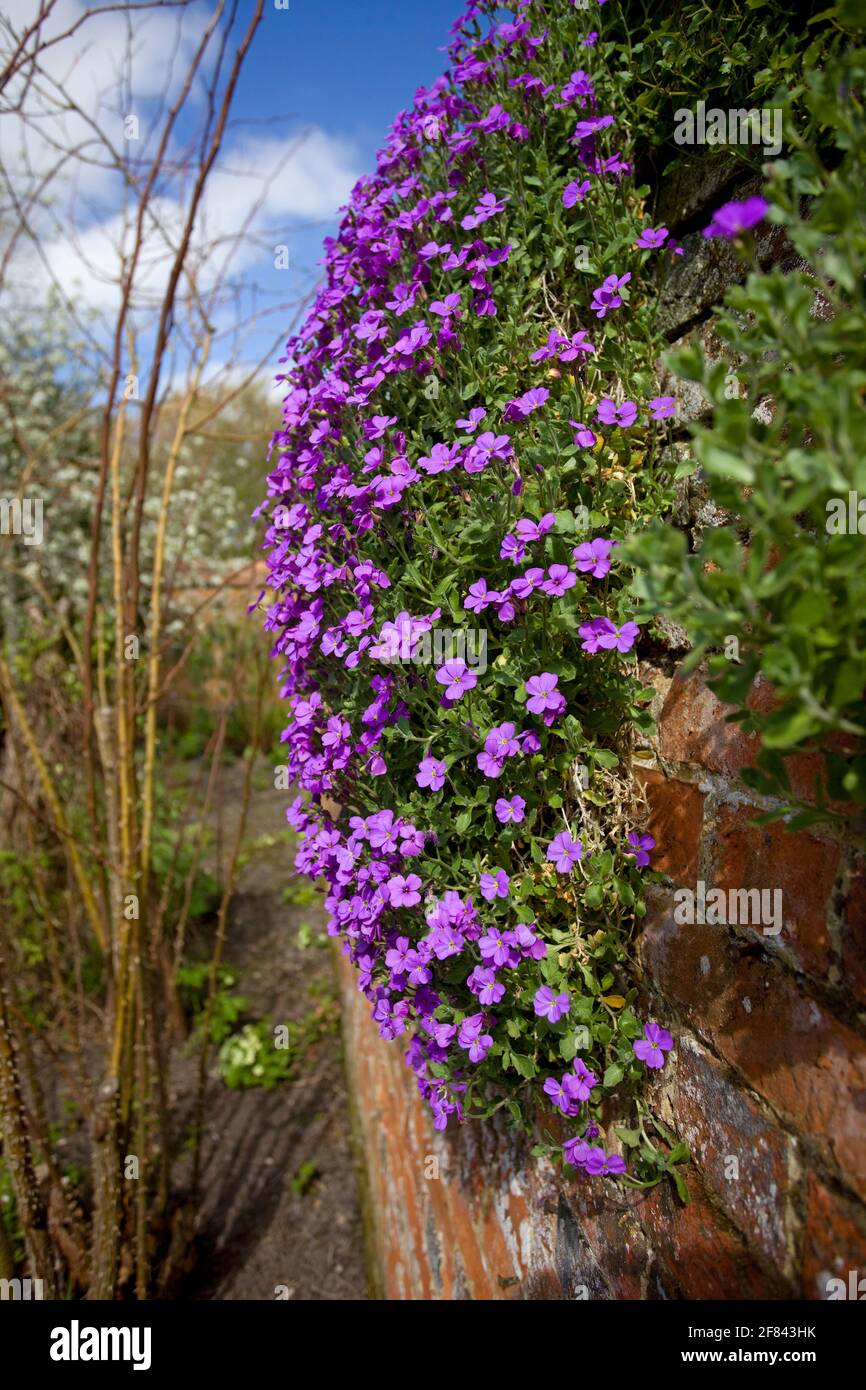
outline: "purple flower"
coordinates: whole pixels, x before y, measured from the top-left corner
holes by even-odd
[[[651,1069],[661,1069],[664,1065],[664,1054],[673,1049],[673,1041],[670,1033],[654,1023],[647,1023],[644,1028],[644,1038],[633,1042],[633,1049],[638,1059],[643,1062]]]
[[[626,428],[632,425],[637,415],[637,406],[635,402],[626,399],[619,407],[611,398],[604,397],[600,401],[597,408],[597,418],[602,423],[612,425],[618,425]]]
[[[561,597],[577,583],[576,576],[565,564],[553,564],[548,571],[548,577],[541,587],[544,593],[551,597]]]
[[[621,278],[613,274],[605,278],[602,284],[594,289],[591,307],[599,319],[603,319],[610,310],[620,307],[624,300],[619,292],[632,278],[631,273],[627,271]]]
[[[662,226],[654,230],[652,227],[644,228],[635,244],[636,248],[643,249],[654,249],[662,245],[669,235],[667,228]]]
[[[482,1034],[471,1041],[467,1049],[469,1059],[474,1063],[483,1061],[487,1053],[493,1044],[493,1039],[491,1035],[487,1034]]]
[[[394,974],[405,974],[407,967],[407,960],[411,952],[409,940],[405,935],[397,938],[396,946],[386,951],[385,963]]]
[[[494,969],[476,966],[467,979],[467,987],[478,996],[479,1002],[486,1005],[499,1003],[505,992],[505,985],[497,980]]]
[[[573,1064],[574,1084],[574,1094],[579,1101],[586,1101],[590,1099],[591,1091],[598,1083],[597,1078],[593,1072],[588,1069],[582,1059],[576,1058]]]
[[[419,763],[415,781],[419,787],[428,787],[434,790],[439,790],[444,784],[446,769],[445,761],[428,756]]]
[[[537,1016],[547,1018],[549,1022],[555,1023],[570,1010],[570,1000],[567,992],[563,991],[557,995],[549,986],[543,985],[537,991],[534,998],[534,1010]]]
[[[534,713],[542,713],[547,710],[558,708],[563,697],[556,689],[558,682],[558,676],[552,673],[542,673],[529,678],[526,682],[527,702],[527,709]]]
[[[656,843],[653,837],[648,834],[641,834],[632,830],[627,837],[631,848],[625,852],[636,857],[636,867],[646,867],[650,862],[650,857],[648,851],[654,848]]]
[[[581,625],[579,635],[583,638],[582,649],[592,654],[602,650],[618,650],[624,653],[630,651],[640,630],[635,622],[627,622],[618,628],[611,620],[605,617],[596,617]]]
[[[581,422],[570,420],[569,422],[573,427],[575,431],[574,440],[575,445],[582,448],[592,448],[596,443],[596,436],[593,431]]]
[[[470,410],[468,418],[461,418],[456,421],[456,428],[470,434],[474,433],[477,426],[486,416],[487,412],[485,408],[475,407]]]
[[[495,816],[503,824],[513,823],[518,824],[524,820],[526,801],[518,795],[514,795],[511,799],[499,798],[495,804]]]
[[[486,934],[478,939],[478,948],[483,958],[494,966],[498,967],[508,964],[517,940],[512,931],[500,931],[490,928]]]
[[[750,229],[762,221],[769,209],[769,203],[761,195],[755,195],[741,202],[732,201],[724,205],[713,214],[710,224],[703,230],[704,238],[723,237],[731,241],[741,233]]]
[[[585,1169],[591,1176],[608,1175],[619,1175],[626,1171],[627,1165],[621,1156],[615,1154],[607,1155],[600,1147],[592,1146],[584,1162]]]
[[[559,353],[560,361],[565,362],[573,361],[582,354],[588,355],[593,353],[597,350],[587,339],[587,330],[578,330]]]
[[[610,558],[611,552],[616,542],[600,537],[590,542],[584,542],[572,550],[572,558],[578,570],[584,573],[589,573],[596,578],[603,578],[610,570]]]
[[[460,453],[460,446],[454,443],[449,446],[440,442],[433,445],[428,456],[422,456],[418,458],[418,467],[427,474],[432,475],[453,469]]]
[[[520,563],[526,554],[526,548],[524,544],[518,537],[510,533],[502,539],[500,551],[500,559],[509,559],[516,565]]]
[[[502,416],[506,422],[514,422],[526,417],[545,403],[550,393],[547,388],[539,387],[530,389],[521,396],[511,400],[506,405]]]
[[[555,526],[555,514],[546,512],[537,523],[532,518],[524,517],[517,521],[516,530],[521,542],[532,543],[540,539]]]
[[[495,435],[490,431],[486,431],[479,436],[476,442],[468,451],[464,461],[464,468],[468,473],[481,472],[492,459],[506,460],[510,455],[512,451],[510,436],[506,435]]]
[[[569,340],[561,336],[555,328],[549,331],[546,344],[531,354],[530,361],[540,361],[547,360],[555,356],[561,347],[565,346]]]
[[[568,1074],[559,1081],[552,1077],[547,1078],[543,1085],[543,1090],[549,1098],[560,1110],[564,1115],[572,1115],[577,1113],[577,1107],[574,1099],[569,1090],[569,1078]]]
[[[576,202],[582,201],[585,195],[589,190],[591,185],[590,180],[586,179],[581,182],[573,181],[566,185],[562,195],[562,202],[564,207],[569,208],[573,206]]]
[[[582,858],[583,850],[581,841],[572,839],[568,831],[562,831],[550,843],[547,850],[547,859],[553,862],[558,872],[564,874],[572,872],[575,864]]]
[[[389,879],[386,887],[392,907],[413,906],[420,902],[420,895],[417,890],[421,885],[421,878],[413,873],[407,876],[397,875]]]
[[[494,779],[500,776],[504,766],[504,762],[491,753],[486,748],[476,756],[476,761],[478,769],[488,778]]]
[[[488,901],[493,901],[496,897],[507,898],[509,891],[509,877],[505,871],[500,869],[494,874],[485,872],[480,875],[480,895]]]
[[[510,722],[506,722],[491,729],[485,740],[485,751],[499,760],[518,755],[520,751],[520,746],[515,736],[515,725]]]
[[[565,1161],[574,1167],[584,1166],[590,1152],[590,1145],[582,1138],[577,1136],[562,1144]]]
[[[443,698],[449,702],[455,702],[461,698],[463,694],[475,687],[477,683],[477,678],[462,659],[458,658],[446,662],[437,670],[436,681],[446,687]]]
[[[486,579],[482,577],[471,585],[463,605],[465,609],[479,613],[483,611],[492,603],[498,602],[501,596],[496,590],[488,590]]]
[[[667,396],[659,396],[649,400],[650,412],[650,418],[654,420],[660,420],[674,416],[676,412],[676,402],[675,397]]]
[[[539,567],[530,567],[511,583],[511,590],[519,599],[528,599],[533,592],[541,587],[544,577],[544,570]]]

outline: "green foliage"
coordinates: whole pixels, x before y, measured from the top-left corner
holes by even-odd
[[[866,152],[863,101],[866,53],[860,49],[809,75],[803,99],[812,127],[821,129],[835,156],[828,160],[786,120],[792,143],[786,158],[767,166],[773,220],[783,228],[801,261],[797,271],[752,269],[744,285],[730,288],[717,327],[734,360],[740,394],[730,399],[724,363],[710,366],[699,347],[679,353],[671,363],[683,378],[700,382],[714,408],[711,423],[693,427],[694,453],[716,504],[735,520],[706,531],[699,552],[689,555],[682,532],[657,524],[628,548],[627,558],[640,567],[634,586],[647,612],[668,613],[685,624],[694,643],[691,665],[707,657],[711,684],[720,698],[736,706],[736,721],[761,735],[761,753],[747,778],[758,791],[783,799],[778,816],[800,809],[788,822],[791,828],[834,817],[827,800],[866,804],[866,451],[866,221],[863,204]],[[792,794],[786,757],[808,751],[823,753],[825,776],[816,780],[817,811]],[[759,675],[771,684],[775,698],[754,709],[750,694]]]
[[[268,1018],[246,1024],[224,1041],[219,1053],[219,1066],[224,1083],[232,1089],[272,1088],[281,1082],[289,1079],[301,1069],[311,1048],[324,1037],[337,1031],[339,1027],[339,1006],[331,990],[326,987],[314,987],[311,992],[318,1002],[300,1021],[275,1026]]]
[[[228,967],[219,967],[209,1032],[211,1042],[218,1044],[227,1039],[249,1006],[249,1000],[244,996],[233,992],[238,977]],[[183,965],[177,970],[176,979],[180,998],[194,1028],[199,1029],[203,1028],[206,1011],[211,968],[210,961]]]

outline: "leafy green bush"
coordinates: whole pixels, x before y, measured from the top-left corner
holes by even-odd
[[[804,100],[812,121],[837,154],[829,165],[789,120],[791,147],[786,158],[767,166],[772,220],[783,227],[803,267],[790,274],[777,265],[765,273],[753,268],[744,285],[731,287],[716,327],[734,362],[737,386],[732,392],[730,370],[723,362],[710,366],[699,345],[672,356],[672,367],[684,378],[700,382],[713,405],[712,421],[693,427],[695,461],[709,482],[713,501],[734,519],[706,530],[698,553],[689,554],[683,532],[658,524],[628,547],[627,558],[640,567],[634,586],[647,611],[668,613],[685,624],[694,643],[689,665],[707,658],[711,685],[720,698],[736,706],[736,720],[761,736],[761,752],[746,778],[760,792],[783,799],[763,820],[786,817],[790,828],[837,817],[826,801],[866,804],[866,550],[866,226],[862,195],[866,172],[866,130],[863,117],[865,51],[860,49],[809,75]],[[815,787],[816,810],[792,794],[786,757],[807,751],[823,751],[825,772]],[[771,707],[754,708],[748,698],[759,675],[771,683],[775,697]],[[745,257],[754,251],[750,238],[741,248]]]

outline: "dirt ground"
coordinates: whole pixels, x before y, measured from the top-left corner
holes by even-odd
[[[342,1042],[338,1027],[313,1045],[297,1078],[279,1083],[274,1089],[231,1090],[214,1074],[209,1091],[204,1148],[202,1221],[197,1266],[176,1297],[196,1299],[256,1299],[355,1300],[370,1297],[359,1196],[342,1059]],[[241,873],[230,917],[225,963],[239,971],[237,990],[249,998],[252,1017],[290,1023],[309,1013],[324,989],[335,989],[331,947],[298,944],[298,924],[308,922],[315,938],[322,932],[323,914],[318,904],[303,907],[284,904],[282,894],[289,881],[291,853],[282,836],[286,793],[265,785],[271,769],[257,768],[244,843],[277,837],[277,844],[257,848]],[[226,768],[221,792],[223,845],[231,844],[240,808],[242,767]],[[304,1164],[315,1164],[316,1175],[302,1194],[291,1183]],[[171,1078],[183,1108],[184,1074]]]

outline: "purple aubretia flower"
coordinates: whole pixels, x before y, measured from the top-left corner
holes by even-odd
[[[458,658],[445,662],[438,670],[436,676],[437,682],[445,686],[444,699],[449,702],[455,702],[461,698],[463,694],[475,687],[477,683],[477,678],[462,659]]]
[[[585,1169],[591,1176],[608,1175],[619,1175],[626,1171],[627,1165],[621,1156],[614,1154],[608,1155],[599,1147],[592,1146],[584,1162]]]
[[[743,232],[750,229],[762,221],[769,209],[769,204],[762,196],[756,195],[741,202],[732,201],[724,205],[715,212],[710,223],[703,231],[704,238],[721,237],[731,240]]]
[[[635,402],[628,400],[623,401],[621,405],[617,405],[611,398],[604,397],[600,400],[597,410],[598,420],[602,423],[610,425],[616,425],[627,428],[633,424],[637,415],[637,406]]]
[[[506,872],[500,869],[495,874],[485,872],[480,875],[480,891],[483,898],[488,901],[493,901],[496,897],[507,898],[509,890],[509,878]]]
[[[614,274],[606,277],[601,286],[595,287],[591,307],[598,319],[603,319],[610,310],[620,307],[624,301],[619,291],[632,279],[630,271],[619,277]]]
[[[612,549],[616,542],[600,537],[590,542],[583,542],[572,550],[572,558],[576,567],[580,572],[589,573],[596,578],[603,578],[610,569],[610,556]]]
[[[647,1023],[644,1028],[644,1038],[633,1042],[633,1049],[638,1059],[644,1062],[650,1069],[661,1069],[664,1065],[664,1054],[673,1049],[673,1041],[670,1033],[654,1023]]]
[[[574,439],[575,445],[582,448],[593,448],[596,442],[596,436],[593,431],[581,422],[570,420],[569,422],[575,430]]]
[[[651,227],[644,228],[635,244],[638,249],[654,249],[662,245],[669,235],[667,228],[663,226],[655,229]]]
[[[560,708],[563,697],[556,689],[558,682],[558,676],[552,673],[542,673],[526,680],[527,708],[530,712],[539,713]]]
[[[553,863],[559,873],[571,873],[576,862],[582,858],[583,850],[581,841],[572,839],[568,831],[563,831],[552,840],[547,849],[547,859]]]
[[[590,1145],[578,1135],[562,1144],[565,1161],[573,1167],[583,1166],[590,1152]]]
[[[547,1078],[543,1085],[543,1089],[545,1093],[564,1115],[572,1116],[577,1114],[579,1109],[579,1103],[576,1097],[574,1085],[574,1076],[570,1073],[566,1073],[559,1081],[551,1077]]]
[[[461,418],[456,421],[456,428],[470,434],[473,433],[479,423],[485,418],[487,413],[485,409],[480,407],[473,407],[469,413],[468,418]]]
[[[416,775],[416,784],[421,787],[429,787],[433,790],[439,790],[444,784],[446,765],[444,761],[428,756],[420,761]]]
[[[421,885],[421,878],[413,873],[407,876],[397,875],[389,879],[386,885],[390,902],[392,907],[407,906],[413,906],[420,902],[420,895],[417,890]]]
[[[550,987],[545,985],[540,987],[534,996],[534,1009],[537,1016],[547,1018],[549,1022],[555,1023],[570,1010],[570,1002],[568,993],[563,991],[557,995]]]
[[[590,180],[587,179],[581,182],[575,181],[569,183],[565,188],[562,195],[562,202],[564,207],[569,208],[573,206],[576,202],[582,201],[585,195],[590,189]]]
[[[654,848],[656,843],[653,837],[648,834],[641,834],[632,830],[627,837],[631,848],[625,852],[636,857],[636,867],[646,867],[650,862],[650,857],[648,851]]]
[[[581,1101],[586,1101],[590,1099],[591,1091],[599,1083],[596,1075],[588,1069],[582,1059],[576,1058],[573,1064],[574,1081],[573,1092],[577,1099]]]
[[[583,650],[593,654],[601,650],[618,650],[624,653],[630,651],[640,630],[635,622],[627,622],[618,627],[607,617],[596,617],[581,625],[578,633],[583,639],[581,646]]]
[[[650,414],[650,418],[654,420],[660,420],[674,416],[676,412],[676,402],[675,397],[667,396],[659,396],[649,400]]]
[[[495,817],[503,824],[520,823],[524,820],[526,802],[522,797],[515,795],[511,799],[499,798],[495,804]]]
[[[478,940],[478,947],[483,958],[490,965],[498,967],[508,964],[516,944],[516,938],[513,932],[507,931],[500,931],[492,928]]]

